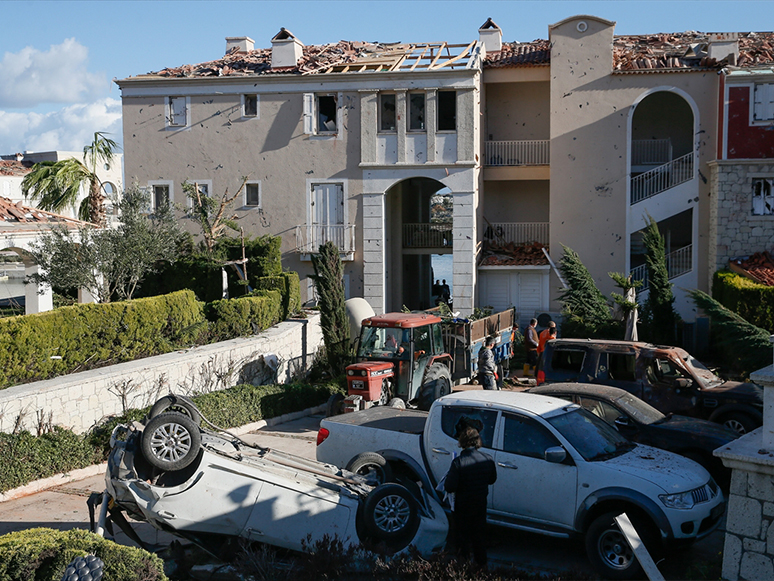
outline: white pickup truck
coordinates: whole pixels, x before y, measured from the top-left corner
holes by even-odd
[[[362,473],[373,472],[379,479],[394,480],[432,490],[446,473],[458,449],[455,435],[460,422],[480,420],[483,449],[495,459],[499,475],[488,496],[488,522],[556,537],[585,534],[587,556],[605,578],[623,579],[641,574],[639,563],[612,519],[625,511],[650,549],[660,548],[659,540],[672,544],[676,541],[687,544],[710,533],[717,526],[726,506],[722,493],[705,469],[693,461],[665,451],[629,442],[607,424],[584,409],[563,400],[534,394],[499,391],[472,391],[450,394],[434,402],[429,412],[382,407],[323,419],[317,437],[317,460]]]

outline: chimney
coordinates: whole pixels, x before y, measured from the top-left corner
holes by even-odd
[[[502,48],[502,31],[490,17],[479,29],[479,40],[483,45],[486,52],[499,52]]]
[[[284,68],[297,66],[299,60],[303,54],[303,44],[289,31],[282,27],[280,32],[272,38],[272,68]]]
[[[24,154],[22,153],[16,153],[15,156],[15,158],[17,162],[21,162],[24,158]]]
[[[735,66],[739,56],[738,33],[734,32],[732,33],[710,33],[708,36],[708,57],[716,59],[718,62],[726,59],[729,65]]]
[[[236,52],[245,53],[254,50],[254,42],[251,38],[244,36],[240,37],[226,37],[226,54],[229,54],[232,50],[236,49]]]

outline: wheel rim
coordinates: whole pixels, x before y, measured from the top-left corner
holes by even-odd
[[[731,418],[725,421],[724,425],[742,435],[746,433],[746,430],[743,424],[739,420]]]
[[[150,447],[154,457],[165,462],[175,462],[186,456],[191,449],[192,444],[191,435],[187,429],[183,426],[173,422],[160,425],[152,434],[150,441]]]
[[[409,521],[411,513],[411,508],[407,500],[399,495],[387,495],[377,503],[374,510],[374,521],[378,528],[384,532],[389,533],[395,533],[406,527]]]
[[[599,554],[604,564],[611,569],[620,570],[624,570],[630,567],[634,558],[634,554],[620,530],[608,529],[600,537],[598,543],[598,548]]]

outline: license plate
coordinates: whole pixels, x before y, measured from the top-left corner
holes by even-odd
[[[352,388],[355,389],[363,390],[365,387],[364,381],[360,380],[353,380],[351,384]]]

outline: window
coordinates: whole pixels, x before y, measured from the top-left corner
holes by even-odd
[[[189,207],[192,206],[196,196],[194,188],[198,186],[199,195],[202,196],[210,197],[212,192],[212,180],[206,180],[192,179],[185,182],[191,187],[186,196]]]
[[[568,350],[556,349],[551,359],[551,368],[554,370],[563,370],[578,373],[581,371],[585,355],[585,352],[581,350]]]
[[[409,131],[425,131],[425,93],[409,93]]]
[[[380,131],[385,132],[396,131],[396,95],[394,94],[384,93],[386,94],[380,94],[379,111],[379,125]]]
[[[456,440],[458,436],[458,426],[460,422],[475,426],[474,422],[479,422],[482,427],[479,431],[482,441],[483,447],[492,449],[493,445],[493,437],[498,413],[497,411],[478,408],[470,408],[458,406],[444,406],[442,410],[442,416],[441,420],[443,432],[448,436]]]
[[[167,99],[167,125],[174,127],[183,127],[187,126],[187,97],[174,96]]]
[[[770,178],[754,178],[752,181],[752,215],[774,215],[774,196],[772,192],[772,183],[774,180]]]
[[[768,83],[757,83],[754,88],[753,122],[768,122],[774,120],[774,84]]]
[[[304,95],[304,133],[312,135],[333,135],[337,133],[338,129],[338,118],[337,96],[333,94],[315,94],[309,93]]]
[[[456,131],[456,91],[440,91],[437,93],[438,99],[438,120],[437,127],[439,131]]]
[[[249,206],[260,207],[261,203],[260,194],[260,182],[249,182],[245,184],[245,206]]]
[[[259,103],[258,95],[254,94],[246,94],[242,96],[242,117],[259,117],[258,110],[258,101]]]
[[[610,380],[629,381],[635,381],[635,354],[613,353],[607,354],[608,360],[608,376]]]
[[[560,445],[557,439],[543,426],[531,419],[511,414],[505,414],[504,421],[503,451],[535,458],[544,459],[546,449]]]
[[[148,189],[151,198],[150,203],[151,207],[148,209],[151,211],[165,207],[169,207],[173,201],[173,182],[170,180],[159,180],[148,182]]]
[[[625,416],[626,415],[607,402],[587,397],[580,397],[579,402],[582,407],[612,425],[615,425],[615,421],[620,417]]]

